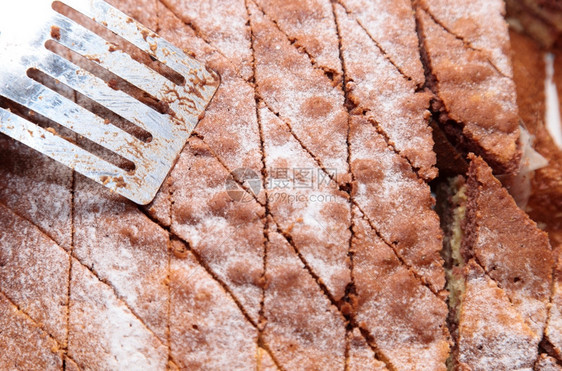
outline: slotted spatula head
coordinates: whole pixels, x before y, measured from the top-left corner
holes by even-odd
[[[218,87],[220,77],[179,49],[115,8],[100,0],[19,0],[1,6],[0,17],[0,96],[31,112],[29,116],[19,114],[9,107],[0,108],[0,131],[58,161],[139,204],[147,204],[153,199]],[[106,109],[151,135],[144,140],[117,126],[96,112],[59,93],[39,80],[31,78],[31,71],[36,71]],[[57,5],[73,9],[133,46],[151,62],[163,64],[181,78],[171,78],[151,67],[125,48],[117,48],[115,41],[104,38],[58,11]],[[47,48],[54,43],[71,53],[83,56],[115,78],[108,80],[83,68]],[[94,143],[133,163],[134,169],[120,167],[81,145],[81,140]],[[69,139],[52,129],[39,126],[30,119],[34,115],[41,116],[63,126],[77,135]],[[127,92],[114,86],[116,80],[123,81],[144,94]],[[142,96],[149,97],[156,104],[149,104]]]

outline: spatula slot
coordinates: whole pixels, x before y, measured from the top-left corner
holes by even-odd
[[[5,97],[0,95],[0,108],[8,110],[14,114],[44,129],[68,142],[73,144],[87,151],[127,172],[133,172],[136,168],[134,163],[88,139],[77,134],[71,130],[44,116]]]
[[[170,114],[171,110],[168,104],[158,99],[141,89],[97,64],[94,60],[81,55],[69,49],[53,40],[49,40],[45,43],[45,47],[52,52],[66,59],[103,80],[104,80],[109,87],[115,90],[120,90],[153,109],[162,114]]]
[[[125,14],[102,0],[19,0],[14,3],[17,15],[0,12],[0,49],[4,50],[3,68],[0,72],[0,96],[5,97],[0,104],[0,132],[36,150],[137,203],[145,205],[152,201],[220,84],[220,77],[201,63]]]
[[[1,95],[0,96],[0,108],[4,108],[17,115],[63,138],[71,142],[75,142],[75,133],[72,131],[54,121],[47,118]]]
[[[106,124],[111,124],[129,133],[145,143],[149,143],[153,138],[151,134],[145,130],[141,128],[100,104],[52,77],[37,69],[33,68],[27,70],[27,76],[56,92],[75,102],[89,111],[105,120]]]
[[[175,84],[181,86],[185,86],[186,82],[185,78],[179,73],[162,63],[152,55],[145,52],[105,27],[106,26],[95,21],[65,4],[59,1],[54,1],[51,6],[56,12],[69,18],[111,43],[111,49],[118,50],[125,52],[138,62],[143,64],[162,75]],[[148,33],[143,33],[145,40],[150,36]]]

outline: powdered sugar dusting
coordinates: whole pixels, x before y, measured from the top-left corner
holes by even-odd
[[[169,178],[167,178],[162,185],[160,189],[157,193],[154,199],[150,204],[145,207],[145,209],[153,219],[158,220],[159,224],[168,228],[171,224],[171,205],[172,201],[170,191]]]
[[[560,371],[562,368],[557,362],[556,358],[551,357],[546,354],[541,354],[536,364],[535,365],[535,370],[538,371]]]
[[[325,167],[336,169],[340,174],[347,173],[346,148],[347,114],[343,106],[344,102],[343,92],[338,87],[334,87],[332,81],[320,71],[314,68],[307,56],[299,52],[260,10],[250,3],[251,23],[254,35],[254,46],[256,62],[256,75],[257,89],[262,99],[284,120],[288,121],[296,134],[307,148],[320,160]]]
[[[373,351],[368,345],[365,339],[357,328],[356,328],[348,333],[347,341],[348,341],[349,352],[347,368],[350,371],[361,371],[367,369],[375,371],[386,371],[387,369],[384,363],[377,360]]]
[[[505,75],[511,78],[513,74],[509,52],[510,48],[508,26],[504,19],[505,13],[505,2],[500,0],[465,0],[452,2],[445,0],[425,0],[421,3],[449,30],[469,43],[475,48],[483,51],[494,65]]]
[[[380,0],[342,0],[343,4],[368,32],[371,37],[378,43],[388,56],[407,77],[411,78],[415,85],[423,85],[425,79],[423,69],[418,50],[418,38],[416,34],[412,5],[410,1]]]
[[[183,255],[172,258],[170,279],[171,299],[170,328],[172,356],[179,362],[180,369],[207,369],[226,370],[230,369],[245,370],[256,369],[255,351],[257,340],[257,330],[247,321],[234,302],[222,288],[197,262],[191,253],[187,252]]]
[[[19,369],[31,370],[32,369],[62,369],[62,358],[58,348],[57,343],[44,332],[34,323],[14,306],[4,295],[0,293],[0,330],[0,344],[2,344],[2,351],[0,354],[0,368],[4,370]]]
[[[423,83],[410,1],[343,0],[351,13],[329,0],[257,0],[267,16],[251,1],[112,0],[221,74],[221,85],[150,213],[188,246],[146,218],[138,208],[81,177],[76,176],[74,253],[71,285],[69,353],[80,367],[98,369],[174,369],[167,356],[184,369],[277,369],[271,356],[285,369],[344,369],[348,341],[348,369],[385,369],[356,327],[351,330],[341,312],[351,309],[358,326],[374,335],[370,340],[391,369],[444,369],[448,352],[445,303],[436,293],[444,287],[440,255],[441,237],[429,187],[423,182],[436,176],[427,108],[429,96],[415,91]],[[11,223],[18,217],[0,211],[0,289],[41,323],[36,324],[64,341],[68,256],[57,244],[70,248],[72,173],[16,148],[0,140],[0,201],[46,231],[55,244],[28,222]],[[48,339],[0,296],[0,342],[11,351],[0,362],[16,355],[23,368],[62,368],[55,342]],[[483,112],[492,112],[485,104],[493,99],[501,112],[491,120],[499,122],[513,110],[508,79],[495,76],[478,83],[461,65],[459,76],[471,102],[483,97]],[[526,289],[512,295],[514,323],[529,327],[541,321],[542,301],[526,301],[532,293]],[[366,215],[357,212],[353,241],[355,290],[350,290],[350,196],[338,189],[326,172],[347,176],[354,171],[349,193]],[[233,193],[230,170],[242,168],[256,172],[254,182],[269,186],[268,209],[272,215],[265,216],[265,192],[257,194],[259,202],[239,189]],[[510,364],[504,350],[527,356],[527,347],[537,346],[534,334],[528,344],[512,337],[526,331],[491,336],[499,344],[496,356],[501,364]],[[347,63],[349,107],[338,83],[341,70],[332,7],[338,9],[343,56]],[[498,145],[492,130],[476,127],[489,149]],[[347,160],[348,107],[354,113],[351,131],[351,165]],[[488,38],[482,52],[468,55],[496,59],[501,48],[488,48]],[[257,74],[253,76],[251,35],[246,5],[251,11]],[[558,342],[559,312],[552,312],[550,337]],[[259,100],[264,149],[262,153],[255,98]],[[465,22],[457,13],[444,15],[458,26]],[[288,170],[289,189],[274,186],[288,180],[277,170]],[[306,185],[294,189],[294,170],[302,171],[297,177]],[[385,52],[381,52],[356,20],[361,22]],[[485,230],[481,243],[488,245],[493,236]],[[269,218],[269,240],[264,239],[264,222]],[[463,106],[456,106],[455,117],[462,117]],[[268,177],[262,180],[262,155]],[[307,184],[308,171],[312,173],[312,190]],[[330,297],[342,308],[333,307]]]
[[[489,229],[485,227],[481,227],[475,242],[475,249],[477,254],[487,267],[493,267],[494,272],[489,273],[494,277],[500,276],[500,282],[505,281],[507,277],[503,277],[511,272],[510,276],[514,276],[517,281],[523,279],[523,283],[518,288],[510,287],[505,287],[506,294],[509,296],[513,304],[527,324],[537,334],[542,334],[545,326],[546,319],[548,292],[549,286],[549,282],[541,282],[542,276],[534,277],[519,277],[514,265],[506,261],[513,260],[508,258],[511,254],[507,250],[510,246],[503,246],[498,249],[506,252],[504,256],[496,256],[493,251],[484,252],[489,249],[490,245],[498,243],[498,232]],[[535,270],[531,262],[527,262],[521,267],[521,271],[532,272]],[[537,290],[537,285],[545,286],[541,289]],[[521,258],[521,252],[517,253]]]
[[[0,291],[37,322],[42,324],[47,332],[63,345],[66,341],[65,336],[67,290],[68,282],[68,254],[30,223],[15,215],[11,210],[0,204]]]
[[[165,369],[167,362],[167,349],[115,296],[110,288],[96,279],[88,270],[73,260],[71,296],[71,306],[69,324],[69,354],[78,364],[81,368],[110,369]]]
[[[354,278],[358,302],[357,319],[370,333],[376,346],[395,369],[430,370],[444,370],[448,351],[448,343],[445,322],[447,314],[447,305],[419,282],[399,261],[390,247],[383,242],[370,227],[359,212],[355,209],[353,249],[355,253],[354,258]]]
[[[196,131],[204,136],[205,140],[221,158],[231,170],[243,167],[252,169],[258,173],[261,168],[261,157],[258,127],[255,111],[255,104],[253,88],[241,79],[235,78],[224,78],[213,100],[207,110],[204,118],[199,124]]]
[[[296,46],[302,46],[311,57],[316,65],[325,70],[337,74],[341,74],[341,63],[339,58],[338,41],[330,1],[326,0],[258,0],[257,2],[269,17],[275,21],[279,26],[291,39],[296,39]]]
[[[164,5],[159,5],[159,12],[161,21],[159,34],[177,45],[185,48],[190,52],[194,53],[195,57],[220,73],[221,77],[221,83],[203,118],[199,123],[195,131],[203,137],[205,141],[222,162],[232,170],[243,167],[259,173],[261,168],[261,159],[260,144],[257,120],[255,112],[254,88],[241,78],[237,70],[239,66],[235,60],[229,60],[221,54],[216,49],[195,36],[191,29],[178,20]]]
[[[207,146],[199,139],[194,138],[189,141],[178,162],[171,177],[173,183],[174,201],[172,209],[172,230],[187,241],[200,257],[221,280],[226,283],[240,301],[252,318],[257,322],[261,292],[260,279],[263,273],[263,255],[264,243],[262,217],[266,211],[248,194],[240,190],[240,198],[233,199],[227,192],[228,179],[230,175],[210,153]]]
[[[378,124],[393,145],[402,155],[410,160],[415,168],[420,168],[420,174],[425,178],[431,178],[436,176],[435,159],[432,134],[428,124],[429,95],[425,93],[416,93],[414,83],[405,79],[395,67],[388,61],[362,28],[344,10],[341,6],[336,6],[336,13],[342,39],[342,50],[344,63],[349,81],[346,85],[350,98],[357,107],[355,111],[367,111],[367,116]]]
[[[111,284],[119,298],[123,299],[127,304],[157,335],[163,342],[166,338],[167,290],[164,281],[167,275],[168,247],[168,237],[166,232],[152,222],[135,207],[123,199],[112,194],[108,191],[83,177],[76,177],[74,254],[81,262],[94,271],[99,278]]]
[[[247,15],[244,0],[218,1],[196,0],[189,1],[171,0],[162,0],[183,22],[193,26],[200,35],[214,46],[237,66],[240,75],[245,79],[249,79],[252,75],[250,37],[250,31],[247,25]]]
[[[268,196],[270,210],[275,219],[291,237],[304,258],[316,273],[326,284],[331,293],[338,299],[344,295],[346,285],[350,282],[349,269],[347,258],[347,248],[350,235],[349,229],[350,217],[348,201],[330,178],[299,145],[291,135],[286,125],[265,107],[260,110],[264,141],[264,149],[266,157]]]
[[[267,286],[265,294],[264,314],[268,321],[264,331],[264,337],[274,354],[287,369],[343,369],[345,360],[345,324],[343,316],[331,304],[306,270],[302,263],[291,247],[282,236],[270,228],[267,259]]]
[[[547,308],[551,294],[553,258],[547,235],[538,228],[523,211],[518,208],[515,202],[497,179],[493,177],[491,170],[482,159],[472,159],[469,171],[469,177],[467,183],[467,203],[470,205],[467,212],[468,223],[464,245],[476,258],[489,275],[507,295],[528,326],[539,336],[543,333],[547,315]]]
[[[0,134],[0,202],[4,203],[35,224],[55,241],[66,249],[70,248],[71,240],[71,196],[72,170],[50,159],[36,151],[5,136]]]
[[[353,116],[350,136],[351,152],[351,167],[356,180],[356,189],[354,193],[354,199],[387,242],[394,244],[405,262],[437,292],[444,286],[444,276],[441,259],[439,253],[441,249],[441,236],[438,217],[431,208],[433,202],[429,187],[417,178],[405,160],[393,152],[373,126],[363,118]]]
[[[473,264],[469,263],[467,272],[468,276],[460,310],[459,335],[459,362],[472,369],[477,370],[508,369],[532,370],[538,343],[540,339],[525,323],[521,316],[511,305],[506,295]]]

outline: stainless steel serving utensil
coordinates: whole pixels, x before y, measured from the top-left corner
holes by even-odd
[[[0,131],[54,159],[139,204],[151,202],[218,87],[219,77],[200,63],[128,16],[101,0],[16,0],[0,5],[0,96],[61,125],[75,133],[78,138],[85,138],[133,163],[134,169],[124,169],[104,159],[80,145],[80,140],[69,140],[53,130],[41,127],[8,107],[0,108]],[[67,98],[28,75],[30,70],[37,70],[80,93],[150,134],[151,141],[142,140],[116,126],[96,113]],[[118,49],[112,40],[107,40],[70,18],[53,9],[62,4],[75,10],[139,49],[153,61],[158,61],[183,77],[185,84],[166,77],[122,48]],[[102,78],[46,48],[47,42],[59,44],[95,63],[100,67],[153,97],[167,108],[163,111],[159,111],[134,95],[118,89]]]

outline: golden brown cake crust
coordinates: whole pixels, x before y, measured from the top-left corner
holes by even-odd
[[[484,271],[474,260],[470,260],[464,268],[462,272],[465,287],[461,299],[458,322],[458,352],[455,356],[454,363],[459,370],[495,370],[528,369],[532,367],[537,356],[537,346],[540,339],[526,324],[521,315],[513,306],[506,294]]]
[[[370,221],[387,243],[395,247],[404,262],[435,292],[442,290],[445,282],[442,260],[439,254],[442,247],[442,236],[439,226],[439,219],[435,212],[430,209],[434,202],[429,187],[411,172],[408,163],[390,149],[372,123],[359,116],[353,116],[351,120],[350,135],[351,157],[351,168],[355,180],[352,196]]]
[[[423,179],[430,180],[437,176],[436,159],[433,150],[433,140],[429,123],[429,100],[431,96],[428,92],[418,89],[417,83],[404,73],[391,59],[394,55],[385,53],[379,44],[393,42],[387,34],[375,39],[355,17],[354,13],[348,14],[343,6],[335,5],[335,11],[341,45],[343,64],[347,79],[346,84],[347,98],[353,106],[351,113],[365,116],[387,140],[398,153],[405,158]],[[395,27],[392,22],[398,22],[404,30],[404,39],[415,36],[414,30],[410,29],[414,21],[409,4],[409,12],[404,9],[398,12],[403,14],[404,18],[399,20],[390,15],[382,17],[378,26],[386,30]],[[408,66],[415,66],[421,60],[415,43],[408,53]],[[383,13],[396,10],[389,0],[386,8],[377,10]],[[381,3],[376,8],[381,8]]]
[[[361,327],[368,331],[377,350],[389,366],[396,370],[419,369],[445,370],[445,361],[449,352],[449,338],[445,322],[447,311],[447,305],[418,279],[397,257],[394,251],[374,231],[359,210],[354,209],[354,236],[352,243],[354,266],[353,272],[356,291],[355,295],[357,321]],[[396,336],[397,328],[401,336]]]
[[[438,114],[440,123],[450,136],[456,137],[465,151],[471,151],[483,156],[497,174],[517,172],[521,155],[518,144],[519,134],[515,87],[512,80],[511,63],[509,59],[509,37],[503,15],[503,2],[498,0],[477,2],[466,1],[447,4],[437,0],[421,0],[417,2],[416,12],[420,35],[430,76],[428,83],[438,98],[433,110]],[[484,8],[487,12],[486,16],[478,15]]]
[[[465,260],[475,259],[506,293],[529,327],[539,336],[543,333],[547,317],[547,307],[550,299],[552,280],[552,269],[554,261],[547,235],[521,210],[517,206],[509,194],[494,177],[491,169],[481,158],[471,155],[471,162],[467,178],[467,210],[464,228],[465,234],[462,244],[462,252]]]
[[[295,44],[294,45],[309,55],[314,65],[322,69],[335,85],[341,83],[342,77],[342,69],[337,40],[337,35],[331,3],[323,0],[258,0],[254,3],[272,19]]]
[[[423,79],[411,2],[347,0],[310,0],[300,1],[260,0],[212,2],[168,0],[111,1],[222,74],[220,88],[153,204],[142,209],[77,175],[65,172],[48,192],[49,198],[62,200],[56,213],[49,214],[50,201],[35,214],[36,199],[16,200],[22,194],[38,195],[26,185],[20,192],[12,179],[6,193],[13,202],[7,205],[47,231],[61,263],[50,275],[62,270],[61,291],[50,300],[67,299],[56,327],[41,322],[39,328],[60,330],[68,369],[88,368],[109,369],[130,365],[148,369],[345,369],[445,369],[450,340],[446,325],[445,280],[440,253],[442,238],[428,181],[437,175],[428,111],[430,93],[422,89]],[[263,187],[276,180],[274,169],[294,170],[301,167],[323,175],[329,182],[317,190],[329,201],[284,203],[269,197],[282,193]],[[237,180],[236,168],[254,171],[263,191],[256,194],[240,189],[245,200],[236,200],[225,189],[226,180]],[[490,84],[504,80],[487,78],[490,71],[480,53],[467,53],[477,67],[471,77],[483,73]],[[505,49],[483,48],[502,73],[509,74],[501,60]],[[515,289],[504,291],[501,301],[532,300]],[[522,331],[527,348],[537,347],[534,331]],[[291,189],[291,196],[316,196],[318,192]],[[444,70],[451,87],[461,77]],[[527,288],[536,289],[543,305],[542,286],[534,283]],[[37,189],[53,180],[37,176]],[[14,162],[5,167],[1,174],[13,172]],[[11,153],[10,145],[1,144],[2,152]],[[7,268],[22,264],[14,257]],[[457,58],[467,55],[461,45]],[[502,130],[510,127],[500,116]],[[30,158],[27,167],[42,161]],[[11,324],[21,320],[9,314]],[[535,326],[518,319],[523,327]],[[1,264],[5,246],[0,245]]]
[[[399,1],[381,0],[377,1],[359,0],[343,0],[339,2],[350,16],[357,22],[357,26],[364,29],[367,34],[381,51],[387,60],[397,68],[407,79],[412,81],[416,87],[420,87],[424,84],[425,78],[422,64],[420,59],[418,47],[418,40],[415,30],[415,20],[413,16],[412,5],[410,1]]]
[[[0,325],[2,329],[0,332],[1,353],[0,358],[0,368],[7,370],[34,370],[61,369],[63,364],[61,355],[56,342],[40,329],[40,327],[24,314],[0,292]]]
[[[551,357],[546,354],[541,354],[539,358],[535,364],[534,369],[536,371],[558,371],[562,370],[562,366],[559,364],[555,358]]]
[[[287,369],[343,369],[345,362],[345,318],[330,302],[306,271],[290,244],[273,227],[268,231],[266,288],[264,300],[264,314],[267,319],[263,335],[273,354]]]

